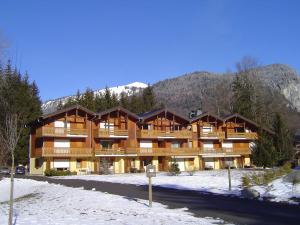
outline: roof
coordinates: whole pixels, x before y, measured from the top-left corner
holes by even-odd
[[[235,114],[232,114],[224,118],[223,119],[224,122],[231,119],[237,117],[235,118],[240,118],[245,121],[257,127],[260,127],[260,125],[253,121],[237,113],[233,113]],[[262,129],[272,134],[274,134],[274,131],[271,130],[265,127],[262,127]]]
[[[33,126],[35,124],[39,123],[43,120],[60,114],[63,113],[76,109],[82,110],[83,111],[87,113],[92,116],[96,116],[96,114],[90,110],[86,108],[79,105],[73,105],[66,108],[59,110],[56,111],[51,113],[45,114],[41,116],[35,120],[32,121],[25,125],[28,126]]]
[[[138,115],[137,115],[134,113],[128,110],[121,106],[117,106],[112,108],[111,108],[98,113],[97,115],[100,117],[109,113],[116,111],[121,111],[138,120],[139,119]]]
[[[186,121],[187,122],[189,122],[189,120],[185,117],[176,113],[173,111],[167,108],[163,108],[154,110],[141,114],[139,114],[140,118],[144,121],[147,119],[148,119],[163,112],[173,114],[173,115],[182,119]]]
[[[195,117],[190,120],[191,123],[196,121],[197,120],[202,118],[206,116],[210,116],[215,118],[220,121],[223,122],[223,119],[220,117],[216,115],[209,112],[205,112],[200,115]]]
[[[92,111],[86,108],[79,105],[72,105],[72,106],[59,110],[56,111],[51,113],[42,115],[40,118],[41,119],[47,119],[47,118],[55,116],[62,113],[67,112],[72,110],[77,109],[81,110],[93,116],[97,115]]]

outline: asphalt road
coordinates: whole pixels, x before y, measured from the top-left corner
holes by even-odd
[[[178,190],[174,189],[158,187],[153,187],[153,201],[161,203],[166,205],[170,208],[181,208],[185,207],[196,216],[203,217],[209,217],[220,218],[224,220],[235,224],[260,225],[279,225],[300,224],[300,206],[256,200],[244,199],[233,197],[218,195],[203,193],[195,191]],[[129,200],[142,199],[148,199],[148,186],[139,186],[128,184],[122,184],[106,182],[80,180],[76,179],[54,179],[38,176],[25,177],[28,178],[40,181],[47,181],[50,183],[59,184],[71,187],[82,187],[87,190],[95,189],[97,191],[106,192],[112,194],[123,196]]]

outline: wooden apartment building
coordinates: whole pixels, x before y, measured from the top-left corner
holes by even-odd
[[[112,173],[123,173],[144,171],[146,165],[151,164],[155,165],[158,171],[168,171],[171,163],[176,162],[182,171],[205,169],[221,169],[230,166],[240,168],[251,165],[250,154],[257,135],[258,125],[244,117],[234,114],[222,119],[210,113],[205,113],[191,120],[177,114],[167,109],[155,110],[141,115],[137,115],[121,107],[116,107],[99,113],[95,113],[80,106],[73,106],[41,117],[31,123],[30,146],[29,152],[30,156],[30,174],[43,174],[46,169],[68,170],[79,173],[102,173],[108,171]]]

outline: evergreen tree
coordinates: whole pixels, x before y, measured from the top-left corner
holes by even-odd
[[[142,104],[142,109],[144,112],[152,110],[155,106],[155,98],[154,94],[153,89],[150,85],[147,85],[149,86],[144,89],[143,88],[142,96],[142,100],[143,106]]]
[[[120,100],[119,100],[120,102],[119,103],[122,107],[127,108],[129,108],[129,99],[128,95],[124,92],[121,92],[120,96]]]
[[[235,113],[239,113],[239,114],[248,118],[252,120],[256,120],[255,116],[255,112],[254,108],[255,106],[253,101],[255,92],[254,93],[254,88],[252,83],[249,78],[248,74],[244,72],[236,74],[235,79],[232,86],[233,96],[233,101],[232,106],[234,114]]]
[[[92,111],[95,111],[96,107],[95,106],[95,101],[94,94],[92,90],[93,89],[87,88],[85,92],[80,98],[80,101],[81,102],[77,103],[84,107]]]
[[[100,93],[96,95],[95,98],[95,108],[96,112],[99,112],[104,110],[105,109],[105,105],[104,96],[103,97],[102,93]]]
[[[12,69],[10,62],[8,62],[5,68],[0,70],[0,78],[1,82],[0,95],[1,100],[0,103],[0,126],[3,126],[5,119],[7,113],[11,114],[18,113],[22,114],[22,119],[25,124],[29,123],[37,118],[41,115],[41,103],[39,95],[39,91],[37,86],[35,82],[30,83],[27,72],[23,75],[15,68]],[[29,130],[28,126],[22,133],[15,151],[15,159],[17,164],[20,163],[26,164],[28,161]],[[10,161],[7,157],[6,161]]]
[[[272,128],[275,133],[273,137],[274,146],[276,151],[276,159],[279,164],[283,162],[292,158],[293,154],[293,146],[292,142],[291,135],[284,122],[280,114],[276,113],[273,120],[273,124]]]
[[[111,98],[111,107],[114,107],[119,105],[119,103],[118,96],[114,93],[112,93]]]
[[[264,131],[261,128],[258,133],[259,137],[255,142],[255,146],[253,147],[252,154],[253,163],[257,166],[268,167],[273,167],[276,163],[276,154],[272,140],[272,139],[269,134],[268,134]]]
[[[108,87],[105,88],[104,97],[104,109],[108,109],[112,107],[112,98],[111,93]]]

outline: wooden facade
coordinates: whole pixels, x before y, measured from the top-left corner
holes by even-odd
[[[171,163],[176,162],[181,170],[216,169],[224,168],[229,165],[236,167],[243,167],[251,165],[250,157],[251,149],[257,136],[258,125],[253,122],[237,114],[224,118],[220,118],[209,113],[205,113],[191,120],[177,114],[167,109],[156,110],[142,115],[137,115],[121,107],[116,107],[100,113],[95,113],[79,106],[74,106],[44,116],[31,123],[30,148],[30,170],[32,174],[43,174],[46,169],[67,169],[78,173],[85,171],[100,173],[104,165],[108,165],[113,173],[120,173],[136,171],[144,171],[145,166],[150,163],[156,166],[159,171],[168,170]]]

